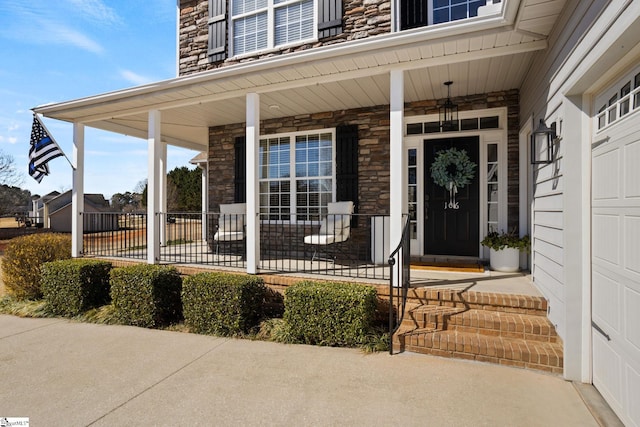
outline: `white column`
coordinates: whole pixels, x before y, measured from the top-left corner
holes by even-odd
[[[248,93],[246,97],[246,194],[247,216],[246,220],[247,264],[247,273],[256,275],[260,258],[260,236],[259,207],[258,155],[259,139],[260,111],[260,101],[258,93]]]
[[[148,176],[147,199],[147,263],[154,264],[159,261],[160,248],[159,231],[159,218],[157,214],[160,210],[160,162],[162,152],[161,133],[161,113],[157,110],[150,110],[148,118]]]
[[[160,246],[167,246],[166,226],[167,210],[167,144],[161,142],[160,164],[158,177],[159,183],[160,212],[164,215],[159,216],[160,230]]]
[[[35,200],[32,200],[32,211],[31,216],[35,219],[36,223],[39,222],[38,202],[37,199],[33,199]]]
[[[72,257],[81,257],[83,250],[83,219],[82,215],[84,210],[84,140],[85,138],[84,125],[80,123],[74,123],[73,130],[73,163],[75,167],[72,172]],[[47,214],[44,219],[45,228],[47,227],[49,219]]]
[[[533,181],[532,177],[533,171],[530,161],[530,136],[532,132],[532,126],[533,120],[531,119],[520,129],[519,136],[519,236],[522,237],[527,234],[531,235],[531,206],[533,190]],[[520,256],[520,267],[525,270],[530,269],[530,254],[521,251]]]
[[[564,147],[563,153],[564,159],[563,190],[564,255],[564,289],[566,329],[563,339],[564,347],[564,379],[591,383],[591,270],[591,243],[590,239],[591,215],[591,195],[590,191],[591,177],[591,158],[589,100],[588,96],[577,95],[565,98],[563,103],[564,113],[563,122],[570,125],[562,125],[557,121],[557,130],[562,138],[560,142]]]
[[[201,169],[202,177],[201,196],[202,218],[202,241],[206,243],[207,239],[208,227],[207,214],[209,210],[208,187],[208,160],[199,166]]]
[[[404,104],[404,72],[401,70],[393,70],[390,74],[390,249],[394,250],[400,242],[402,236],[403,226],[403,219],[402,214],[406,207],[406,202],[405,198],[406,188],[403,177],[406,167],[404,163],[403,138]]]
[[[49,200],[48,202],[43,203],[43,227],[49,229],[50,227],[49,205]],[[73,229],[73,224],[72,226],[72,231]],[[81,212],[83,211],[78,211]]]

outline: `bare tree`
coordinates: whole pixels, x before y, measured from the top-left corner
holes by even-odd
[[[16,186],[22,183],[22,177],[20,173],[16,170],[15,166],[15,162],[13,156],[0,150],[0,183],[9,186]]]

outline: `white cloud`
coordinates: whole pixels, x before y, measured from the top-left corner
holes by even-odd
[[[16,144],[18,140],[17,137],[5,137],[0,135],[0,143],[5,143],[12,144],[12,145]]]
[[[132,71],[128,70],[120,70],[119,72],[121,77],[131,83],[135,85],[143,85],[155,81],[152,78],[138,74]]]
[[[78,12],[84,17],[90,20],[106,25],[120,24],[122,20],[114,10],[106,5],[100,0],[68,0],[76,10]]]
[[[52,7],[48,4],[40,7],[33,7],[23,2],[9,0],[6,4],[0,3],[0,12],[6,11],[6,16],[10,18],[5,26],[0,29],[0,36],[28,43],[50,45],[70,45],[94,53],[101,54],[104,50],[101,45],[82,32],[65,23],[74,12],[56,7]],[[75,28],[77,22],[73,20]]]
[[[93,53],[101,54],[104,50],[101,45],[82,33],[57,22],[41,20],[42,33],[47,35],[46,39],[41,41],[45,42],[48,41],[52,43],[61,44],[66,44],[74,46]]]

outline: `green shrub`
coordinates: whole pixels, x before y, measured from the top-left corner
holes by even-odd
[[[4,284],[9,294],[18,299],[38,299],[42,297],[42,291],[40,285],[41,265],[47,262],[71,258],[71,237],[68,235],[48,233],[40,233],[19,237],[11,240],[6,249],[2,263],[2,272]]]
[[[111,263],[104,261],[84,259],[76,259],[74,260],[62,260],[43,264],[41,268],[41,286],[44,298],[50,311],[56,315],[69,316],[75,316],[89,309],[107,304],[110,300],[109,293],[109,273],[112,267]]]
[[[286,289],[284,302],[285,306],[284,319],[288,335],[299,342],[309,344],[354,346],[363,343],[372,329],[377,303],[377,296],[375,288],[366,285],[343,283],[328,283],[305,281],[296,284]]]
[[[154,327],[164,325],[180,320],[182,314],[182,310],[180,297],[182,280],[177,270],[173,267],[146,264],[112,269],[110,275],[112,305],[114,306],[114,316],[119,322],[124,324],[145,327]]]
[[[263,305],[267,289],[262,279],[254,276],[220,273],[201,273],[185,278],[182,291],[182,299],[184,310],[185,325],[193,332],[197,333],[230,336],[246,333],[258,325],[263,313]]]

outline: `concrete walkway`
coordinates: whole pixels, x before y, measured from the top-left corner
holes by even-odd
[[[0,417],[29,417],[32,426],[121,426],[267,425],[304,426],[314,425],[377,426],[593,426],[597,424],[571,383],[554,376],[519,369],[417,355],[364,354],[357,350],[282,344],[221,338],[130,327],[83,324],[60,319],[25,319],[0,314]]]

